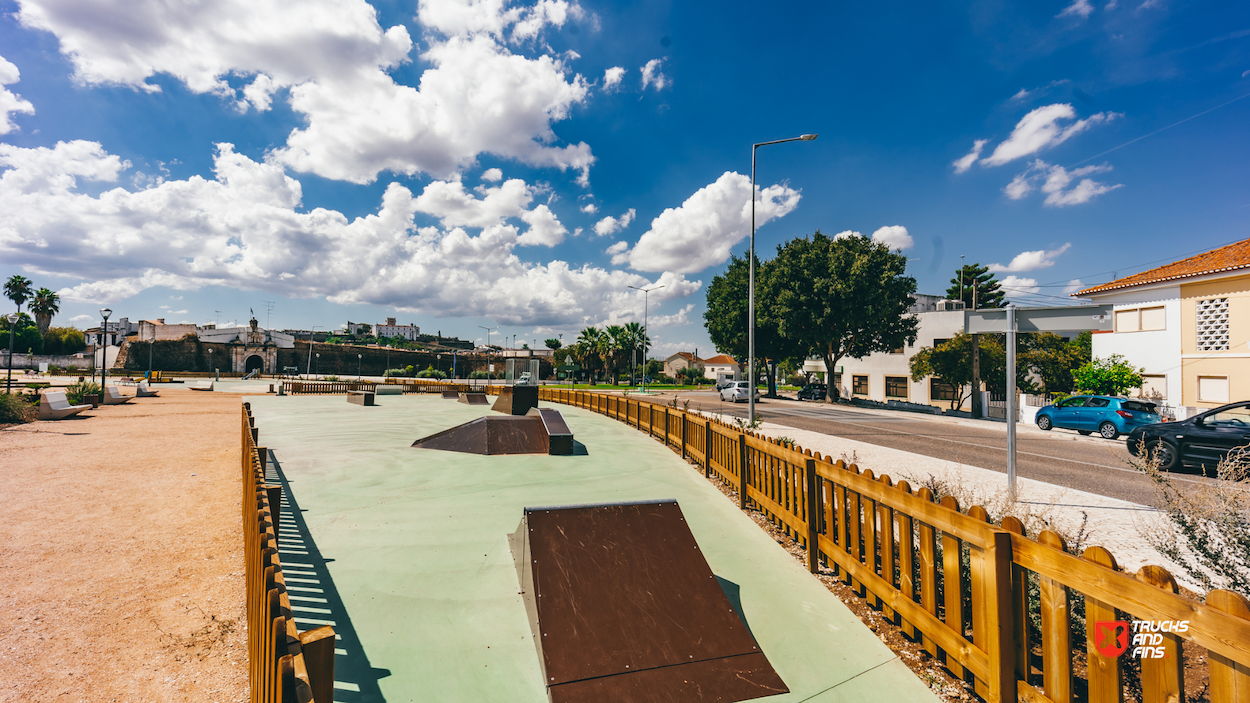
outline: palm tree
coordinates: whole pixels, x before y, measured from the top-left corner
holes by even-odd
[[[20,275],[12,275],[4,285],[4,292],[6,297],[16,303],[18,312],[20,313],[22,305],[32,296],[31,281]]]
[[[606,365],[610,370],[613,386],[618,385],[619,371],[629,347],[626,330],[622,325],[608,325],[599,341],[600,355]]]
[[[603,333],[597,327],[589,327],[581,331],[574,345],[573,357],[586,369],[591,372],[593,378],[593,372],[600,361],[599,355],[600,339]]]
[[[635,322],[625,324],[626,336],[626,347],[629,351],[630,367],[645,366],[646,352],[649,347],[650,342],[641,323]]]
[[[46,336],[53,316],[59,312],[59,295],[48,288],[40,288],[34,295],[30,310],[34,315],[37,327],[41,336]]]

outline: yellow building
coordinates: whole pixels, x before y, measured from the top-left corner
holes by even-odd
[[[1079,292],[1074,296],[1115,305],[1115,332],[1094,335],[1094,356],[1103,357],[1116,353],[1124,355],[1132,365],[1145,368],[1146,385],[1163,396],[1167,404],[1201,411],[1230,402],[1250,399],[1250,239]]]

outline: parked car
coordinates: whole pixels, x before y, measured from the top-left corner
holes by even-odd
[[[718,374],[718,378],[716,382],[715,386],[718,391],[735,383],[735,379],[731,376]]]
[[[748,393],[751,393],[750,383],[746,381],[734,381],[720,390],[720,396],[722,401],[736,402],[745,401],[749,399]],[[754,393],[757,400],[759,399],[759,391],[755,388]]]
[[[1113,440],[1142,426],[1160,423],[1162,419],[1154,403],[1110,396],[1090,396],[1083,395],[1070,397],[1040,409],[1036,416],[1037,426],[1044,431],[1056,427],[1076,430],[1080,434],[1087,435],[1097,432],[1104,438]]]
[[[827,384],[808,384],[798,391],[797,396],[797,400],[813,400],[822,401],[826,399],[827,391]]]
[[[1250,444],[1250,401],[1240,401],[1216,408],[1182,421],[1139,427],[1131,432],[1126,440],[1130,454],[1137,456],[1143,444],[1148,453],[1158,458],[1161,469],[1170,471],[1185,465],[1213,470],[1232,449]]]

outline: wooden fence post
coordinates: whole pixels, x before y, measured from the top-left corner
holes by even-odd
[[[1028,614],[1028,575],[1026,569],[1012,564],[1012,622],[1013,640],[1015,647],[1015,671],[1017,679],[1027,682],[1030,669],[1030,622]],[[1008,515],[1002,519],[1000,525],[1005,531],[1023,536],[1025,535],[1024,524],[1017,518]],[[1093,667],[1091,663],[1091,690],[1093,681]],[[1091,703],[1095,700],[1091,691]]]
[[[260,469],[263,476],[267,465],[268,451],[266,447],[257,447],[256,449],[260,464]]]
[[[1071,703],[1072,693],[1070,620],[1070,606],[1068,589],[1062,584],[1047,577],[1039,575],[1041,629],[1043,656],[1043,682],[1045,695],[1056,703]],[[1038,543],[1066,552],[1066,542],[1054,531],[1044,530],[1038,535]],[[1145,690],[1145,674],[1143,670],[1143,690]]]
[[[1238,703],[1245,703],[1250,700],[1250,665],[1238,663],[1231,659],[1212,652],[1209,657],[1210,700],[1215,701],[1226,701]],[[1240,618],[1250,620],[1250,601],[1238,594],[1227,590],[1216,589],[1206,595],[1206,604],[1214,609],[1225,612]]]
[[[1116,632],[1099,632],[1096,623],[1100,621],[1117,621],[1116,608],[1087,595],[1085,601],[1088,698],[1089,703],[1123,703],[1122,677],[1119,657],[1105,657],[1099,653],[1100,639],[1106,637],[1116,638]],[[1116,571],[1117,565],[1112,553],[1099,546],[1092,546],[1083,551],[1082,558]],[[1126,632],[1125,637],[1131,638],[1131,633]]]
[[[710,421],[705,421],[704,426],[704,463],[705,477],[710,478],[712,474],[712,466],[711,466],[713,447],[713,433]]]
[[[281,485],[266,485],[264,488],[269,506],[275,540],[279,537],[279,518],[282,490]]]
[[[681,415],[681,430],[680,434],[681,450],[681,456],[683,460],[688,460],[687,441],[687,436],[688,416],[684,411]]]
[[[962,605],[962,596],[961,541],[955,536],[941,531],[942,551],[943,588],[946,625],[962,639],[965,637],[965,628],[966,620]],[[944,663],[958,679],[965,679],[965,669],[948,652]],[[960,510],[958,502],[953,496],[943,496],[940,505],[956,511]],[[1053,703],[1061,703],[1057,699]],[[1063,656],[1067,656],[1066,649]]]
[[[1163,637],[1164,658],[1140,658],[1141,668],[1142,703],[1163,703],[1182,700],[1184,695],[1184,664],[1180,637],[1166,632]],[[1170,593],[1178,593],[1178,587],[1172,575],[1163,567],[1151,565],[1145,565],[1135,574],[1138,580],[1160,588]]]
[[[935,539],[937,531],[930,525],[921,521],[918,527],[920,561],[919,566],[920,574],[921,604],[924,609],[936,617],[937,613],[937,596],[936,585],[937,571]],[[929,637],[922,634],[921,641],[924,647],[931,655],[936,657],[939,651],[935,642]],[[925,501],[932,501],[932,491],[926,487],[921,487],[916,494]]]
[[[806,458],[805,463],[805,472],[807,500],[806,518],[807,522],[807,537],[808,563],[809,571],[814,574],[819,573],[819,531],[821,510],[818,489],[820,482],[816,472],[816,461],[812,458]]]
[[[746,442],[745,435],[740,433],[738,437],[738,481],[739,503],[740,509],[746,509],[748,504],[747,495],[747,487],[746,472],[748,457],[748,450]]]
[[[974,623],[982,623],[977,629],[984,639],[984,643],[976,643],[986,651],[989,667],[987,684],[988,690],[983,695],[992,703],[1017,703],[1017,693],[1012,615],[1013,611],[1012,575],[1013,563],[1011,538],[1008,533],[996,531],[992,536],[992,541],[975,561],[979,568],[973,573]]]
[[[334,665],[335,655],[334,651],[335,635],[333,628],[329,626],[324,626],[298,634],[314,703],[333,703]]]

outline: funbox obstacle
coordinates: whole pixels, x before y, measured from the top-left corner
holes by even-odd
[[[412,446],[416,447],[487,455],[530,454],[571,455],[574,450],[573,434],[559,411],[552,409],[531,408],[528,415],[520,416],[488,415],[417,440]]]
[[[458,395],[458,402],[470,405],[485,405],[489,404],[485,394],[484,393],[460,392]]]
[[[347,401],[350,403],[365,406],[375,406],[375,395],[373,392],[361,391],[350,391],[347,396]]]
[[[527,415],[530,409],[537,407],[538,403],[538,386],[533,386],[519,385],[515,386],[506,386],[501,389],[497,399],[492,407],[494,411],[516,416],[522,416]]]
[[[459,398],[460,394],[459,392],[452,390],[443,390],[442,393],[442,399],[452,399],[454,400]]]
[[[673,703],[693,701],[742,701],[788,692],[711,571],[675,499],[649,502],[525,508],[519,527],[509,540],[550,703]]]

